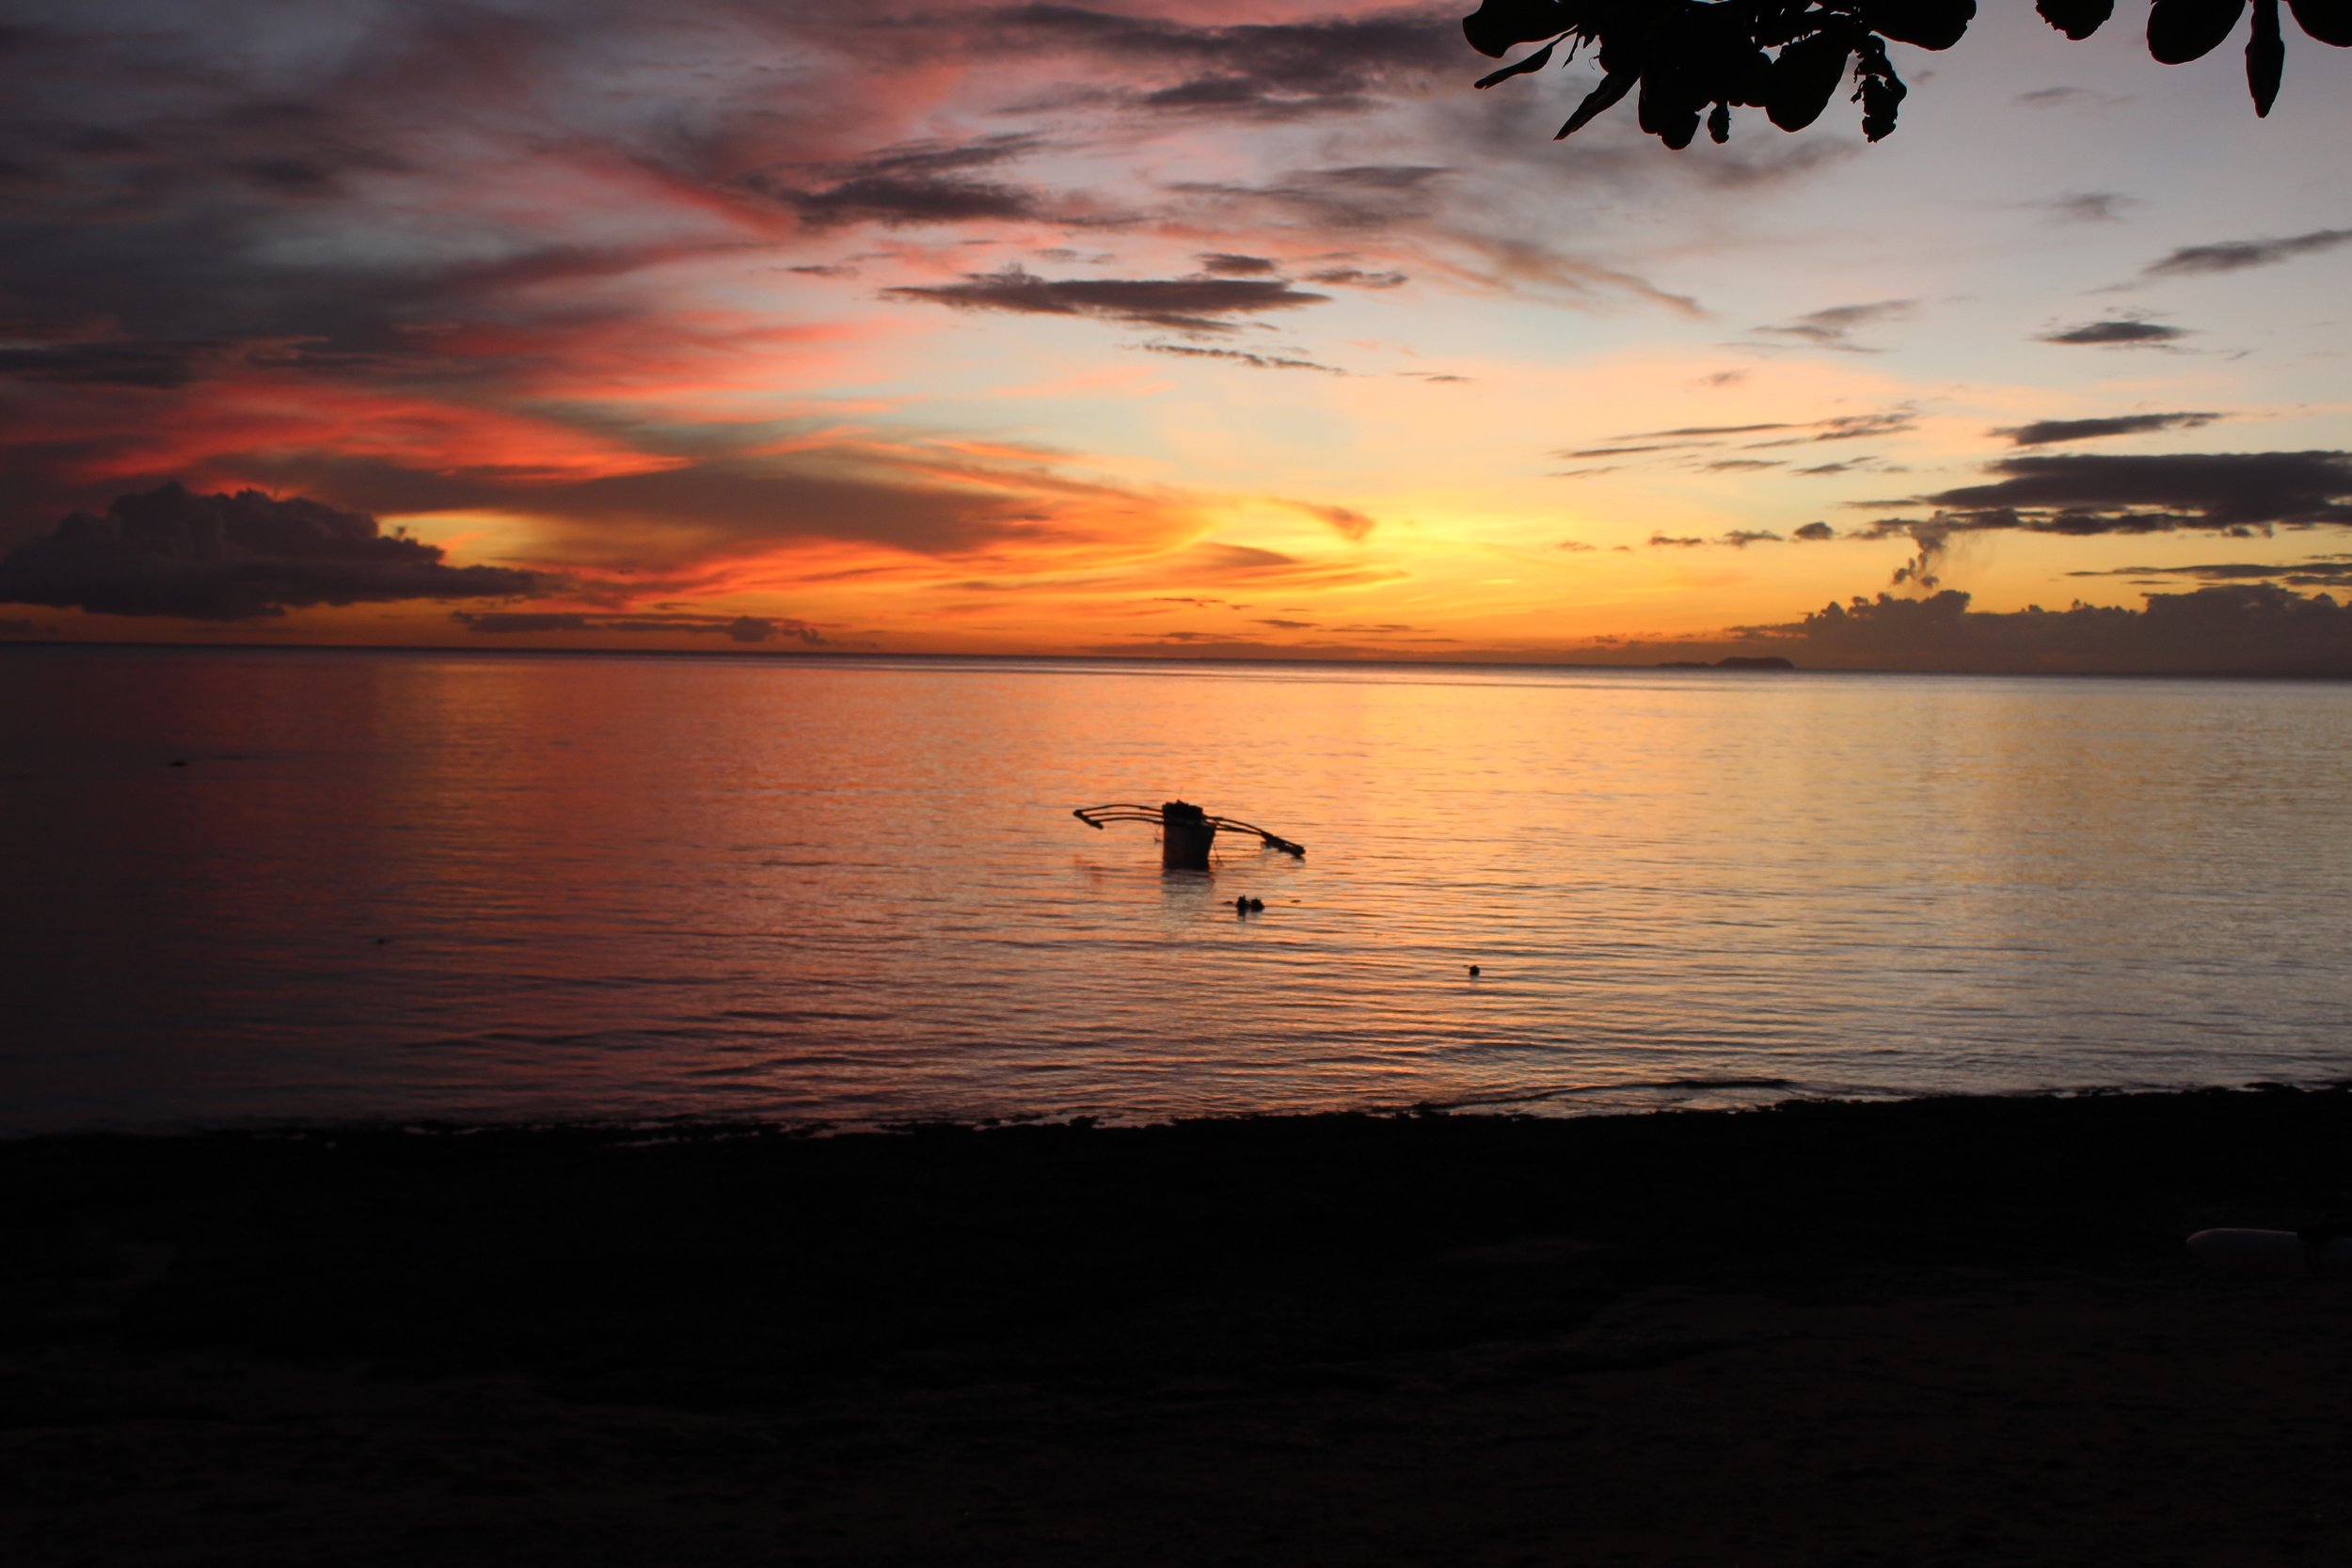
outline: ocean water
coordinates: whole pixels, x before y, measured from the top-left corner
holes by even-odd
[[[2352,1075],[2344,929],[2352,906],[2352,687],[2258,682],[856,658],[19,648],[0,651],[0,1130],[162,1126],[297,1118],[741,1116],[851,1125],[930,1118],[1106,1117],[1433,1103],[1558,1113],[1846,1096],[2323,1080]],[[1303,862],[1226,836],[1208,873],[1163,873],[1150,827],[1086,828],[1073,806],[1182,797],[1305,843]]]

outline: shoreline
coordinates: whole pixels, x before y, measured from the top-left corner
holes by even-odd
[[[2295,1227],[2352,1217],[2352,1085],[1849,1102],[1574,1117],[1322,1115],[1106,1127],[1027,1124],[810,1136],[738,1123],[54,1134],[0,1142],[0,1448],[28,1561],[1752,1561],[2317,1560],[2343,1528],[2333,1493],[2352,1447],[2351,1282],[2214,1279],[2187,1268],[2181,1241],[2208,1225]]]

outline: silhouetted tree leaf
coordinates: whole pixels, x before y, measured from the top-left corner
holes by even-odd
[[[1556,45],[1555,41],[1513,64],[1490,73],[1475,82],[1474,87],[1481,89],[1487,88],[1512,77],[1539,70],[1549,62]]]
[[[2278,11],[2278,0],[2254,0],[2253,26],[2247,51],[2248,80],[2259,118],[2267,116],[2278,93],[2283,58],[2283,47]]]
[[[2148,41],[2151,55],[2161,63],[2179,64],[2199,58],[2219,45],[2235,26],[2246,8],[2247,0],[2153,0],[2148,26]]]
[[[2079,40],[2090,37],[2112,15],[2114,0],[2038,0],[2036,10],[2052,25],[2071,40]]]
[[[1863,22],[1874,31],[1885,37],[1935,51],[1947,50],[1960,40],[1976,14],[1976,0],[1865,0],[1861,13]]]
[[[1484,0],[1477,10],[1464,20],[1464,32],[1471,46],[1489,57],[1499,57],[1516,44],[1558,37],[1577,24],[1567,7],[1555,0]]]
[[[1782,50],[1772,68],[1768,111],[1772,123],[1788,132],[1803,129],[1818,118],[1844,77],[1852,50],[1844,37],[1821,33],[1794,41]]]
[[[2352,0],[2289,0],[2290,8],[2300,28],[2309,36],[2336,47],[2352,47]]]
[[[1563,139],[1579,130],[1624,98],[1641,77],[1638,69],[1627,69],[1609,74],[1587,97],[1556,135],[1554,140]]]
[[[1856,71],[1862,82],[1855,95],[1864,106],[1863,127],[1867,139],[1875,143],[1895,130],[1899,106],[1908,90],[1896,72],[1881,37],[1867,37],[1856,51]]]
[[[1670,148],[1678,150],[1688,146],[1694,137],[1700,122],[1701,104],[1691,98],[1685,83],[1677,80],[1677,72],[1655,69],[1645,74],[1637,110],[1642,130],[1658,136]]]
[[[1542,68],[1564,40],[1594,44],[1603,77],[1557,135],[1569,136],[1640,87],[1637,116],[1641,128],[1678,150],[1692,142],[1703,118],[1713,141],[1726,141],[1733,105],[1762,106],[1782,130],[1798,131],[1818,119],[1851,66],[1865,135],[1873,143],[1892,133],[1906,91],[1886,53],[1887,40],[1939,51],[1956,44],[1975,17],[1977,0],[1484,0],[1463,25],[1472,46],[1496,58],[1519,42],[1543,42],[1543,48],[1475,83],[1481,89]],[[2153,0],[2147,29],[2150,52],[2160,63],[2181,64],[2209,53],[2233,31],[2249,0]],[[2255,0],[2256,15],[2248,52],[2248,78],[2258,115],[2266,116],[2278,94],[2284,63],[2277,0]],[[2287,0],[2304,32],[2332,46],[2352,46],[2352,0]],[[2087,39],[2111,16],[2115,0],[2035,0],[2039,14],[2072,40]]]

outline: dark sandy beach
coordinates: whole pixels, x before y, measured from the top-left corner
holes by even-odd
[[[1894,1103],[1560,1121],[1438,1117],[1253,1119],[1130,1130],[1030,1127],[807,1138],[757,1128],[324,1131],[1,1144],[0,1557],[12,1563],[867,1562],[2317,1563],[2342,1560],[2352,1516],[2352,1281],[2212,1279],[2188,1268],[2182,1240],[2206,1225],[2298,1226],[2352,1216],[2352,1094],[2342,1088]]]

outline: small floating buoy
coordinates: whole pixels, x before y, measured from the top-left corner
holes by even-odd
[[[1468,974],[1472,977],[1476,977],[1480,975],[1481,972],[1480,966],[1476,964],[1471,964],[1468,966]]]
[[[1250,907],[1250,900],[1245,895],[1237,895],[1233,901],[1233,905],[1238,914],[1246,914]]]
[[[1247,898],[1247,907],[1250,912],[1261,912],[1265,907],[1263,900],[1254,896]]]

